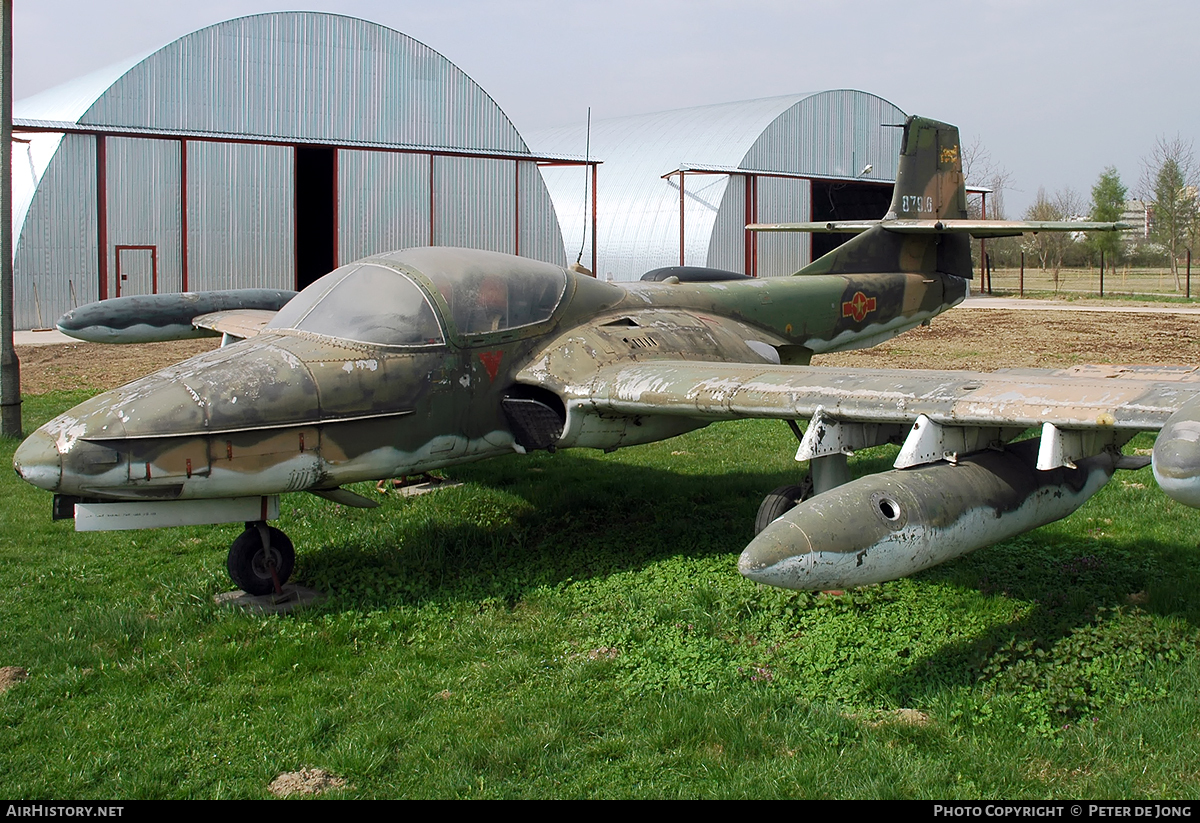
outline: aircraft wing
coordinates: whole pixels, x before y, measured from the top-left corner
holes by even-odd
[[[192,319],[192,325],[199,329],[207,329],[241,339],[245,339],[256,335],[273,319],[277,312],[257,309],[236,309],[203,314]]]
[[[1174,412],[1200,394],[1200,369],[1194,367],[1134,366],[1081,366],[1063,370],[1018,369],[987,372],[814,367],[671,361],[614,366],[601,369],[589,384],[569,391],[576,402],[601,414],[638,415],[674,415],[711,420],[750,418],[813,419],[797,460],[889,442],[904,442],[897,468],[945,459],[948,454],[966,453],[1009,440],[1031,427],[1042,427],[1042,447],[1037,468],[1054,468],[1127,441],[1135,432],[1160,430]]]

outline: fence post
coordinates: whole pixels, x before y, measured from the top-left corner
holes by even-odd
[[[1186,287],[1185,296],[1190,300],[1190,278],[1191,256],[1191,249],[1187,248],[1186,269]]]
[[[1019,287],[1019,296],[1024,297],[1024,282],[1025,260],[1025,252],[1022,250],[1020,260]]]
[[[1100,254],[1099,289],[1099,295],[1102,299],[1104,295],[1104,282],[1105,264],[1104,251],[1101,249]]]

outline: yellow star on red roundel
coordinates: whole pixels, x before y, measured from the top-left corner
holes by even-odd
[[[842,317],[852,317],[856,322],[860,322],[870,313],[876,311],[876,297],[868,297],[862,292],[858,290],[850,301],[842,303]]]

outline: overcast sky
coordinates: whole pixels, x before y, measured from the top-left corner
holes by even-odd
[[[1050,192],[1069,185],[1086,198],[1104,166],[1115,165],[1132,194],[1142,174],[1142,162],[1159,136],[1195,141],[1200,132],[1200,4],[1186,0],[1063,0],[1009,0],[805,3],[794,0],[593,0],[354,0],[316,5],[231,0],[126,0],[112,4],[90,0],[23,0],[14,4],[15,96],[17,100],[221,20],[260,12],[301,8],[348,14],[394,28],[436,49],[483,86],[523,133],[585,120],[587,106],[600,118],[823,89],[854,88],[880,95],[905,110],[959,125],[964,146],[980,141],[996,164],[1011,172],[1013,187],[1006,195],[1009,217],[1018,217],[1042,185]]]

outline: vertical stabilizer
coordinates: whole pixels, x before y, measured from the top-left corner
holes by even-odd
[[[883,219],[967,219],[966,193],[962,170],[958,128],[954,126],[918,116],[910,116],[905,122],[896,183],[889,211]]]
[[[967,205],[957,127],[919,116],[910,116],[904,125],[897,179],[889,211],[883,218],[885,224],[872,227],[805,267],[797,274],[852,274],[891,272],[950,275],[970,279],[972,275],[969,237],[962,233],[943,233],[903,234],[886,230],[886,222],[894,220],[958,220],[967,218]]]

